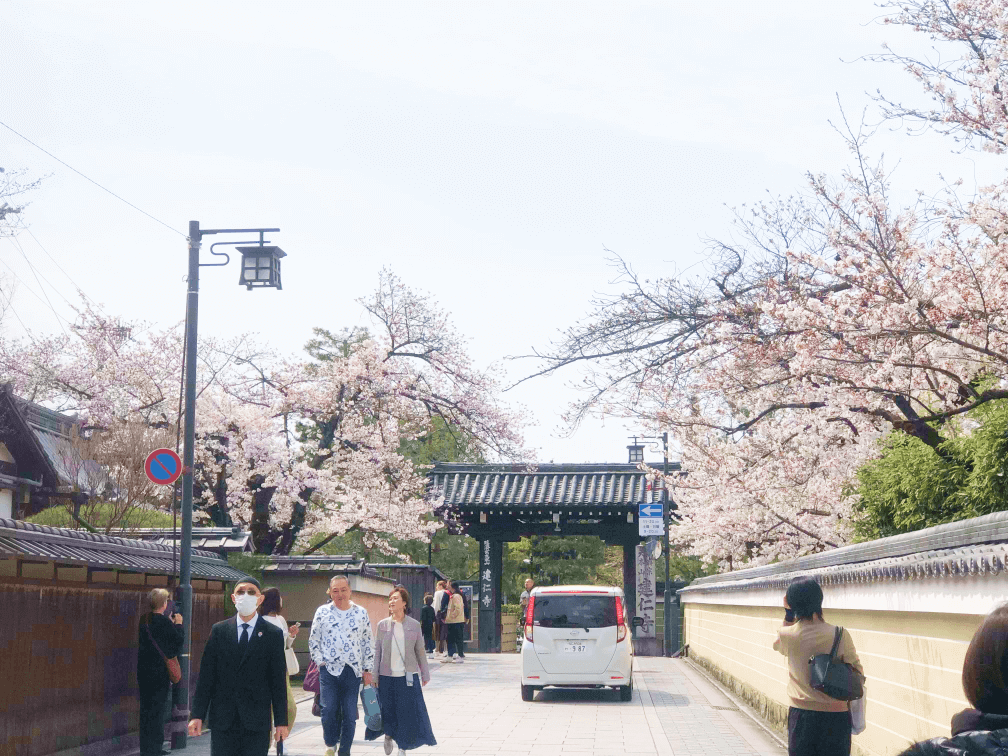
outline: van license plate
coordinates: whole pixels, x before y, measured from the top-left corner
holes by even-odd
[[[584,643],[565,643],[563,650],[566,653],[586,653],[588,650],[588,645]]]

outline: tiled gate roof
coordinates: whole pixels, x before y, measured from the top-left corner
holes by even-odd
[[[649,487],[646,474],[632,464],[544,464],[532,466],[506,465],[439,464],[428,473],[428,495],[432,498],[444,497],[444,505],[467,508],[491,506],[504,509],[538,506],[588,505],[602,507],[624,508],[648,501]]]

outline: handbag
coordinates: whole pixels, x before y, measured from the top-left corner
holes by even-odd
[[[299,663],[295,654],[292,648],[285,648],[285,656],[287,671],[288,675],[295,675],[299,673],[300,669]]]
[[[833,645],[829,654],[818,654],[811,657],[809,661],[810,684],[813,689],[818,690],[835,699],[845,701],[850,701],[862,698],[863,694],[863,677],[856,669],[849,664],[835,660],[835,655],[841,639],[843,631],[843,627],[836,627]]]
[[[166,666],[167,672],[171,683],[176,684],[180,682],[181,678],[181,669],[177,657],[168,658],[161,649],[153,638],[149,625],[149,620],[144,623],[145,629],[152,644],[161,656]]]
[[[312,714],[317,717],[322,717],[322,711],[320,699],[320,693],[315,693],[312,706]]]
[[[378,700],[377,690],[372,685],[366,685],[361,690],[360,697],[362,704],[366,728],[372,731],[381,732],[383,725],[380,707]]]
[[[862,733],[866,728],[865,703],[865,696],[860,698],[849,701],[849,707],[851,718],[851,728],[852,734],[856,735]]]
[[[316,694],[320,694],[320,686],[319,671],[317,666],[313,660],[309,665],[304,678],[302,686],[305,691],[312,692]]]

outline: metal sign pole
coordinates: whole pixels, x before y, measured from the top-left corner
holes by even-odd
[[[664,651],[664,656],[669,657],[673,654],[672,643],[672,621],[670,573],[669,533],[670,521],[670,515],[669,486],[666,478],[663,487],[664,546],[665,562],[664,603],[663,607],[664,619],[663,623],[664,633],[663,645]],[[663,472],[666,477],[668,473],[668,433],[664,432],[662,437],[664,444],[664,463]]]

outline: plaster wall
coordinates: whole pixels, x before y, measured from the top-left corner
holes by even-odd
[[[867,730],[854,738],[854,749],[864,754],[895,756],[913,742],[940,735],[949,736],[951,716],[969,705],[961,688],[961,671],[966,649],[983,616],[1008,596],[1008,579],[1004,575],[972,578],[824,586],[824,616],[827,622],[848,628],[865,669]],[[683,593],[685,643],[689,644],[689,657],[706,668],[753,705],[778,731],[786,731],[788,660],[771,648],[783,618],[782,591],[754,589],[713,593]]]

